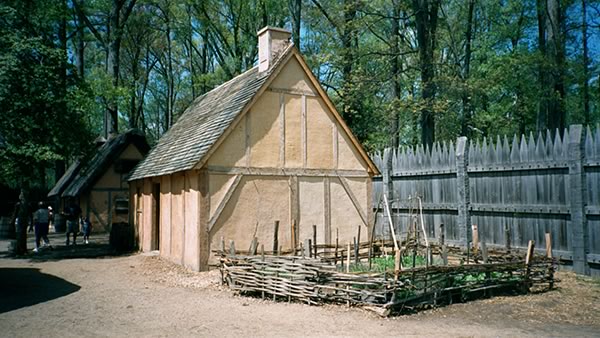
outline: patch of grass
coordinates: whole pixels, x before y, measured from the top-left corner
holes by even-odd
[[[587,284],[591,284],[592,287],[600,288],[600,277],[592,277],[586,276],[576,275],[576,280]]]
[[[391,255],[389,256],[376,257],[372,259],[371,269],[369,269],[368,263],[363,262],[358,264],[352,263],[350,266],[350,272],[378,272],[393,271],[395,268],[395,257]],[[412,255],[406,255],[402,257],[402,264],[403,268],[412,268],[413,264],[413,259]],[[415,256],[415,267],[426,266],[427,261],[425,256]],[[443,261],[435,256],[433,263],[433,265],[440,265]],[[338,268],[339,271],[345,271],[345,266],[342,270],[341,264]]]

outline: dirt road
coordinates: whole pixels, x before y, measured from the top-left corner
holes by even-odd
[[[200,336],[250,337],[261,336],[293,337],[306,336],[374,337],[384,336],[600,336],[600,284],[595,280],[582,280],[569,274],[560,274],[571,287],[543,294],[514,297],[501,297],[425,311],[415,315],[383,319],[363,310],[338,306],[317,307],[298,304],[278,303],[237,296],[217,284],[218,272],[194,273],[152,256],[132,255],[116,257],[94,258],[61,258],[55,257],[28,259],[0,258],[0,336],[9,337],[57,336],[66,337],[82,336],[119,337]],[[583,292],[590,303],[581,303],[577,295]],[[65,250],[72,253],[79,248]]]

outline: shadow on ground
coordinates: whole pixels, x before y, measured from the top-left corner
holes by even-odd
[[[61,278],[43,273],[39,269],[33,268],[0,268],[0,313],[2,313],[41,303],[65,296],[78,291],[81,287],[71,283]]]
[[[28,253],[24,256],[14,256],[10,249],[8,244],[4,245],[3,251],[0,247],[0,258],[7,258],[28,259],[33,262],[57,261],[67,259],[96,258],[105,258],[130,255],[131,251],[118,250],[109,244],[109,239],[108,234],[99,234],[93,237],[89,244],[84,244],[80,238],[77,245],[65,245],[65,238],[63,234],[51,234],[50,237],[51,248],[42,247],[38,253],[34,253],[32,249],[34,245],[32,237],[28,238]]]

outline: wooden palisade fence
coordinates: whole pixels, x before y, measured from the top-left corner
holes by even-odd
[[[425,225],[429,238],[438,239],[442,228],[448,243],[464,246],[472,240],[471,227],[477,225],[479,237],[484,239],[489,246],[515,247],[525,249],[530,238],[542,244],[546,233],[551,233],[553,254],[569,264],[580,274],[600,273],[600,128],[586,128],[574,124],[562,132],[517,137],[471,142],[464,137],[459,137],[455,143],[436,143],[430,151],[422,146],[393,149],[389,148],[372,156],[383,175],[374,179],[375,237],[390,238],[389,226],[382,202],[384,194],[390,203],[396,233],[404,234],[417,197],[421,200]]]

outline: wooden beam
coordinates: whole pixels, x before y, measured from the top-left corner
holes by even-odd
[[[298,53],[297,51],[291,50],[292,51],[287,50],[283,53],[286,53],[285,57],[277,62],[276,67],[271,72],[268,79],[261,87],[250,101],[246,103],[241,112],[227,128],[214,144],[210,148],[206,154],[202,158],[194,167],[195,169],[199,169],[203,168],[207,161],[223,142],[242,120],[242,119],[246,117],[247,113],[250,109],[259,99],[266,90],[281,71],[290,59],[294,56],[294,52]],[[295,49],[293,46],[289,48]]]
[[[303,95],[310,97],[317,97],[317,95],[311,91],[294,89],[284,88],[270,87],[269,86],[268,91],[278,93],[294,95],[302,96]]]
[[[338,170],[339,164],[339,153],[338,146],[339,148],[338,131],[337,124],[334,122],[332,122],[332,130],[333,138],[332,136],[333,148],[333,155],[334,169]]]
[[[228,203],[239,184],[243,176],[244,175],[236,175],[235,178],[228,188],[223,198],[217,207],[214,213],[208,222],[208,230],[211,235],[214,234],[213,228],[219,218],[225,207]]]
[[[249,115],[246,115],[245,122],[245,159],[246,167],[250,167],[251,142],[250,135],[250,128],[251,128]]]
[[[368,220],[366,215],[364,211],[361,207],[356,197],[350,188],[347,182],[345,177],[339,176],[339,179],[347,195],[348,195],[352,202],[355,208],[359,214],[364,224],[364,225],[368,227]]]
[[[336,120],[348,137],[361,156],[363,161],[369,169],[369,172],[373,175],[379,175],[380,173],[377,167],[372,161],[358,140],[351,131],[333,104],[315,76],[310,69],[299,52],[295,49],[293,55],[294,55],[321,97],[328,108]]]
[[[324,185],[324,235],[323,239],[325,244],[331,244],[331,203],[330,184],[330,180],[328,176],[323,179]]]
[[[307,96],[303,95],[301,101],[301,139],[302,163],[303,163],[302,167],[305,168],[307,167],[307,106],[306,97]]]
[[[200,170],[198,174],[198,186],[199,190],[198,201],[198,242],[199,264],[199,271],[205,271],[209,269],[208,264],[210,253],[210,246],[211,238],[209,222],[210,204],[209,175],[206,170]]]
[[[369,177],[368,173],[363,170],[345,170],[323,169],[291,168],[268,168],[246,167],[234,167],[212,166],[207,166],[209,173],[220,174],[238,175],[239,174],[245,175],[266,176],[302,176],[325,177],[337,177],[341,176],[348,177],[365,178]]]
[[[293,222],[299,220],[300,215],[299,198],[299,184],[297,176],[289,176],[289,208],[290,212],[289,219],[289,225],[291,226]],[[293,240],[290,246],[294,246]],[[294,237],[290,237],[291,241]]]
[[[285,97],[283,93],[280,93],[279,98],[280,109],[279,112],[279,125],[280,129],[279,146],[279,167],[285,167]]]

